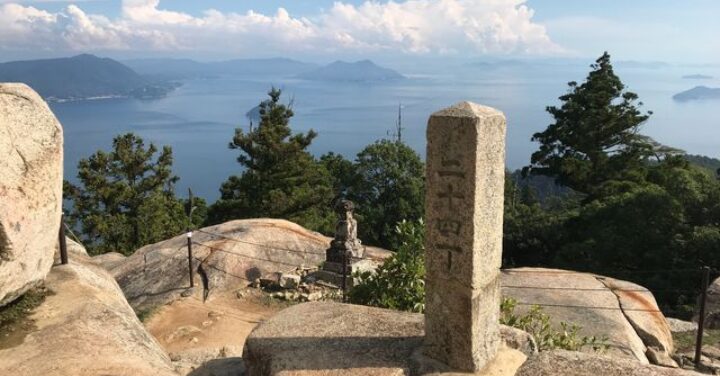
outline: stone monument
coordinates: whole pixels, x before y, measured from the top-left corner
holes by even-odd
[[[500,296],[499,281],[502,247],[505,141],[506,120],[503,114],[495,109],[467,102],[462,102],[430,115],[427,131],[426,210],[426,300],[424,354],[457,370],[477,372],[496,356],[500,342],[499,329],[499,312]]]
[[[363,258],[365,249],[361,242],[357,236],[357,222],[353,216],[355,208],[354,202],[344,199],[340,199],[335,206],[335,211],[338,217],[334,239],[331,241],[330,246],[326,251],[326,260],[321,271],[316,275],[321,279],[330,282],[339,286],[343,284],[343,273],[345,273],[347,285],[352,285],[353,281],[351,276],[353,272],[366,270],[373,265],[365,265],[368,263]],[[344,269],[343,265],[346,265],[345,271]]]
[[[505,116],[497,110],[465,101],[433,114],[429,120],[427,132],[426,209],[426,278],[425,315],[352,305],[324,302],[305,303],[288,309],[258,326],[247,339],[243,354],[248,376],[280,375],[455,375],[459,372],[485,376],[513,375],[527,357],[516,349],[502,345],[499,317],[503,212],[505,141]],[[328,253],[328,264],[336,263],[338,258],[356,251],[356,225],[352,217],[352,205],[345,201],[336,207],[340,217],[337,234]]]
[[[364,252],[364,248],[357,236],[357,221],[354,219],[353,214],[355,207],[353,201],[342,199],[335,204],[335,211],[338,217],[338,221],[336,225],[335,234],[334,238],[331,242],[330,248],[326,250],[326,264],[342,264],[347,257],[348,261],[353,258],[358,259],[363,257]]]

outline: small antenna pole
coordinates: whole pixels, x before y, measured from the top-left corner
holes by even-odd
[[[397,140],[398,142],[402,142],[402,128],[403,130],[402,123],[402,104],[400,101],[398,108],[398,112],[397,131]]]

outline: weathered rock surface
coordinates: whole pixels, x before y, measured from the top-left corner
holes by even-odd
[[[267,274],[292,270],[301,266],[316,266],[325,260],[325,252],[332,239],[288,221],[273,219],[248,219],[232,221],[194,231],[192,239],[195,270],[201,265],[211,291],[233,290],[240,286],[244,286]],[[171,239],[143,247],[111,270],[133,307],[140,310],[176,299],[189,285],[186,234]],[[202,289],[204,279],[200,273],[194,273],[196,287]],[[371,254],[387,256],[389,252],[372,249]]]
[[[611,278],[599,278],[599,280],[617,296],[623,313],[647,348],[646,353],[651,363],[668,367],[677,367],[677,364],[669,356],[675,351],[671,329],[660,309],[652,293],[638,284]]]
[[[121,253],[113,252],[102,254],[92,257],[93,262],[104,268],[109,271],[111,271],[115,268],[121,265],[126,261],[127,257]]]
[[[23,343],[0,351],[0,374],[31,376],[73,376],[77,375],[92,376],[110,375],[119,376],[168,376],[175,375],[169,359],[152,336],[148,334],[125,299],[119,287],[110,274],[90,261],[89,257],[74,253],[70,258],[70,264],[56,266],[49,273],[44,285],[53,292],[34,312],[31,317],[35,322],[35,329],[28,333]]]
[[[288,308],[257,327],[246,340],[243,357],[249,375],[276,375],[282,372],[310,370],[341,370],[351,374],[403,374],[413,351],[421,345],[423,338],[424,315],[344,304],[315,302],[301,304]]]
[[[630,360],[613,358],[601,355],[559,350],[542,352],[538,355],[529,358],[518,371],[516,376],[584,376],[591,375],[614,376],[685,376],[700,375],[699,373],[677,369],[646,365]]]
[[[500,325],[500,335],[505,345],[510,348],[520,351],[528,357],[532,356],[538,353],[538,346],[533,336],[525,331],[515,328],[503,325]]]
[[[423,341],[424,331],[424,318],[422,314],[411,313],[354,305],[323,302],[314,302],[297,305],[284,310],[261,324],[251,333],[246,342],[243,357],[249,375],[405,375],[417,370],[417,353]],[[505,360],[520,361],[526,357],[522,352],[534,353],[532,341],[527,339],[528,334],[508,327],[501,326],[500,333],[507,346],[502,352]],[[512,344],[517,344],[519,351],[507,351]],[[502,364],[496,364],[494,368],[502,370]],[[504,375],[509,373],[504,371],[493,374]]]
[[[634,359],[644,364],[650,363],[646,355],[647,346],[655,346],[668,355],[673,351],[673,343],[669,328],[651,293],[640,286],[630,283],[587,273],[537,268],[517,268],[502,273],[503,296],[515,298],[520,304],[517,309],[521,312],[529,308],[529,304],[541,304],[544,312],[550,316],[554,325],[559,326],[560,320],[582,326],[581,335],[602,337],[607,335],[610,348],[607,352],[614,357]]]
[[[715,329],[720,328],[720,278],[716,278],[709,286],[707,290],[705,325],[706,328]],[[697,304],[694,321],[698,321],[699,311],[699,304]]]
[[[218,348],[201,348],[170,353],[170,357],[177,373],[182,375],[201,376],[199,375],[214,376],[232,376],[241,375],[244,371],[244,363],[241,357],[242,353],[242,349],[237,349],[233,346],[225,346]]]
[[[87,251],[84,246],[68,237],[66,237],[66,242],[68,253],[68,257],[72,257],[73,253],[78,255],[87,257],[88,255]],[[59,259],[59,254],[56,254],[56,258]]]
[[[697,330],[698,326],[696,322],[682,320],[674,318],[666,318],[668,324],[671,332],[676,333],[693,331]]]
[[[53,255],[58,243],[58,232],[60,221],[62,199],[63,157],[63,134],[61,126],[47,105],[35,91],[23,84],[11,84],[1,83],[0,88],[0,222],[0,306],[7,304],[44,279],[53,263]]]

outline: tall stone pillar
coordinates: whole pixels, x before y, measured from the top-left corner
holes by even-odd
[[[444,363],[453,369],[472,372],[480,371],[496,354],[499,346],[499,307],[500,301],[499,278],[502,249],[505,145],[506,120],[503,113],[495,109],[467,102],[463,102],[430,115],[427,131],[426,210],[426,270],[425,355]]]

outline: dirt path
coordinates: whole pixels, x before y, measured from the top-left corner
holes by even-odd
[[[145,326],[169,354],[181,374],[200,375],[202,370],[192,371],[209,360],[220,358],[228,359],[228,364],[223,365],[230,368],[239,366],[245,339],[256,325],[272,316],[284,307],[276,304],[269,304],[258,295],[249,290],[245,297],[239,298],[233,293],[223,293],[211,294],[207,301],[203,303],[199,292],[192,296],[180,299],[170,304],[161,307],[145,321]],[[213,374],[223,374],[217,370],[213,370]]]

